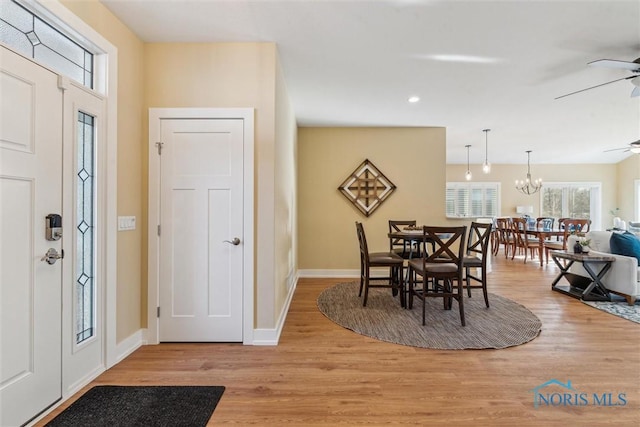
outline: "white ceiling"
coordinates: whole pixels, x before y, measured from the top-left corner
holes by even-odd
[[[509,1],[363,0],[341,1],[317,0],[100,0],[145,42],[276,42],[295,114],[300,126],[446,126],[448,163],[466,163],[466,144],[471,144],[471,163],[482,163],[485,155],[485,128],[490,128],[488,139],[490,163],[526,163],[526,150],[533,150],[530,163],[615,163],[632,154],[621,150],[603,154],[603,150],[623,147],[640,138],[640,97],[629,97],[634,86],[628,79],[554,101],[560,95],[632,75],[628,70],[587,67],[588,62],[604,58],[633,61],[640,56],[640,1],[589,1]],[[406,101],[411,94],[422,97],[415,105]],[[445,61],[439,55],[457,55]]]

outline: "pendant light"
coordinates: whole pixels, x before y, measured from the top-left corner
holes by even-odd
[[[490,132],[490,129],[484,129],[483,131],[485,134],[485,160],[482,167],[483,173],[487,174],[490,173],[491,169],[491,165],[488,161],[488,132]]]
[[[472,175],[470,170],[469,155],[469,150],[471,146],[472,145],[466,145],[467,153],[467,170],[465,175],[465,179],[468,181],[470,181],[472,179]]]
[[[515,185],[516,189],[524,194],[529,195],[533,194],[539,191],[542,187],[542,180],[537,178],[534,182],[531,178],[530,167],[530,156],[531,150],[526,151],[528,159],[527,162],[527,173],[525,181],[520,180],[516,180]]]

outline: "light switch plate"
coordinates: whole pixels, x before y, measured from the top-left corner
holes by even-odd
[[[136,228],[136,217],[134,216],[119,216],[118,219],[118,231],[124,231],[135,230]]]

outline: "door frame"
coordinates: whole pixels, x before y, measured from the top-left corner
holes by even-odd
[[[149,197],[148,208],[148,262],[147,319],[146,342],[152,344],[159,344],[159,320],[157,316],[157,308],[159,304],[159,237],[156,230],[160,222],[160,157],[157,153],[156,142],[160,142],[162,120],[177,119],[238,119],[243,120],[243,274],[243,344],[248,345],[253,344],[254,304],[254,137],[254,108],[149,108],[149,158],[148,193]]]
[[[118,58],[117,48],[103,36],[64,6],[59,0],[20,0],[21,4],[42,17],[75,40],[82,40],[83,45],[94,52],[95,91],[106,98],[106,113],[105,122],[106,130],[104,150],[100,153],[103,157],[100,165],[103,169],[103,180],[99,189],[102,193],[98,206],[105,221],[100,243],[103,255],[97,262],[103,264],[102,275],[98,278],[103,284],[102,303],[104,344],[103,360],[105,370],[113,366],[129,354],[130,348],[119,348],[117,340],[117,297],[116,293],[117,275],[117,196],[118,192],[117,179],[117,152]],[[102,372],[91,372],[82,383],[70,384],[63,388],[63,400],[68,398]],[[32,58],[28,59],[47,68],[49,67]],[[61,85],[66,79],[61,78]],[[65,368],[63,364],[63,379]]]

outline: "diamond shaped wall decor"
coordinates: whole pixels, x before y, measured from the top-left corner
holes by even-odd
[[[373,213],[391,194],[397,188],[373,163],[366,159],[363,163],[358,166],[345,180],[338,188],[346,198],[360,210],[367,217]]]

